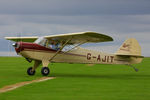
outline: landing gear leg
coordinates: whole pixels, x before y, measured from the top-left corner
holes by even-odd
[[[29,67],[27,70],[27,74],[30,75],[34,75],[35,73],[36,68],[41,64],[41,61],[39,61],[35,60],[34,65],[33,67]]]
[[[131,67],[137,72],[140,70],[135,67],[131,65],[127,65]]]
[[[41,70],[41,74],[44,76],[46,76],[50,73],[50,69],[48,67],[49,61],[48,60],[44,60],[42,61],[43,67]]]

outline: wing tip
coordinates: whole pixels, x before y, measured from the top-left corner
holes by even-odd
[[[12,37],[3,37],[7,40],[8,40]]]
[[[105,37],[106,41],[103,42],[107,42],[114,41],[114,40],[111,36],[100,33],[93,31],[86,31],[84,32],[79,32],[77,33],[87,34],[91,34],[91,33],[100,35]]]

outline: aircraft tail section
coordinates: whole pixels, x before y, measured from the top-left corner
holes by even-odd
[[[116,53],[118,55],[128,55],[141,56],[141,48],[137,40],[133,38],[129,38],[131,39],[127,39],[121,46]]]
[[[131,39],[127,39],[121,46],[115,54],[116,54],[116,56],[123,58],[124,58],[128,59],[129,63],[133,64],[136,63],[140,63],[142,61],[143,57],[142,55],[141,57],[141,48],[137,40],[133,38],[129,38]]]

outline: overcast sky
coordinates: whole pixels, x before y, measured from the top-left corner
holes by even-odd
[[[150,56],[150,17],[150,0],[0,0],[0,47],[1,45],[0,51],[0,55],[4,56],[5,55],[13,55],[16,53],[11,53],[8,51],[14,51],[12,47],[10,42],[4,39],[5,36],[41,36],[55,34],[69,33],[74,32],[93,31],[101,33],[112,36],[114,40],[114,42],[94,44],[90,45],[84,45],[84,47],[101,51],[113,53],[117,50],[124,40],[134,37],[138,40],[142,48],[142,54],[145,56]]]

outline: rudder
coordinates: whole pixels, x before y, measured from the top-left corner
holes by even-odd
[[[133,38],[129,38],[131,39],[127,39],[121,46],[115,54],[115,55],[121,59],[123,59],[127,61],[128,61],[129,65],[130,64],[140,63],[142,61],[143,57],[142,55],[141,57],[141,48],[137,40]]]
[[[121,46],[116,53],[116,55],[128,55],[137,56],[141,56],[141,48],[137,40],[133,38],[129,38],[131,39],[127,39]]]

